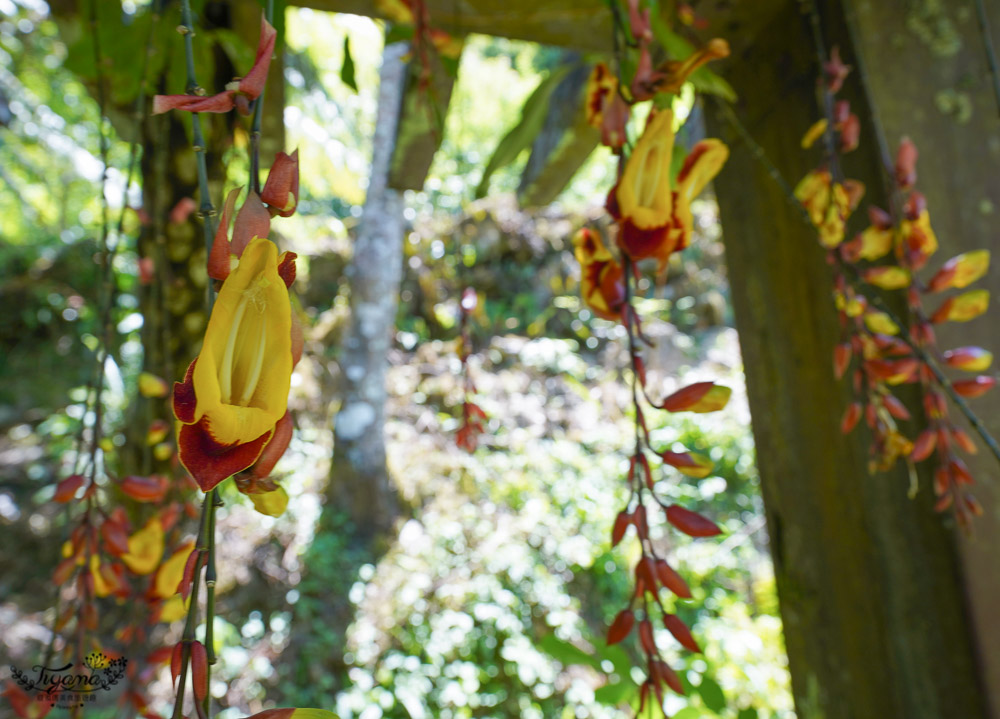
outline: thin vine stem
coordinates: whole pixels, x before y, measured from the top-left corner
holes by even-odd
[[[207,151],[199,113],[191,112],[192,130],[192,148],[195,153],[200,196],[199,212],[203,223],[206,251],[210,257],[215,231],[215,219],[216,211],[212,202],[209,187],[206,155]],[[205,92],[197,83],[194,60],[193,46],[194,30],[190,0],[181,0],[182,24],[178,29],[184,37],[187,79],[186,93],[202,96]],[[210,312],[214,299],[210,282],[208,285],[207,308]]]
[[[987,58],[993,92],[998,111],[1000,114],[1000,74],[998,70],[997,58],[992,36],[990,24],[984,0],[975,0],[976,9],[980,32]]]
[[[251,190],[259,195],[261,190],[260,181],[260,144],[263,108],[265,90],[263,87],[260,94],[254,103],[253,113],[250,137],[250,184]],[[267,22],[273,24],[274,5],[273,0],[267,0],[265,12]]]
[[[190,599],[187,616],[181,640],[181,665],[175,697],[175,703],[171,719],[183,719],[183,703],[187,676],[191,653],[191,645],[195,638],[202,558],[207,550],[205,543],[208,534],[209,516],[212,503],[210,497],[214,494],[214,490],[204,496],[199,524],[199,531],[194,550],[198,555],[195,560],[195,566],[191,584]],[[195,703],[201,710],[201,705]]]

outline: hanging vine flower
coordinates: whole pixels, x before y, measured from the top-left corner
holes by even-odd
[[[209,491],[224,479],[250,467],[258,460],[286,411],[293,362],[292,339],[292,314],[286,277],[294,277],[294,254],[286,252],[279,257],[276,245],[268,239],[256,238],[249,243],[232,272],[223,284],[209,321],[202,352],[191,364],[182,383],[175,384],[173,405],[176,417],[182,424],[178,436],[179,458],[204,491]]]
[[[671,180],[671,162],[675,138],[672,110],[663,110],[652,114],[641,137],[626,163],[622,177],[608,197],[607,210],[621,224],[617,242],[632,260],[655,258],[658,262],[658,273],[663,271],[672,253],[689,245],[694,221],[689,204],[715,176],[728,158],[729,148],[719,140],[709,139],[698,142],[686,159],[672,187]]]
[[[600,317],[611,320],[620,320],[626,297],[625,288],[624,270],[605,245],[598,233],[588,228],[581,228],[573,238],[576,258],[581,267],[581,296],[594,313]]]
[[[250,102],[256,100],[264,90],[270,63],[274,51],[277,34],[275,28],[262,16],[259,41],[253,66],[246,76],[228,83],[224,91],[208,97],[188,94],[180,95],[156,95],[153,100],[152,114],[159,114],[174,109],[193,112],[225,113],[235,108],[245,115],[249,114]]]

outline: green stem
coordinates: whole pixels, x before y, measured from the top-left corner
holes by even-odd
[[[199,214],[202,218],[206,250],[210,257],[215,231],[215,209],[212,203],[209,189],[205,141],[199,113],[192,112],[192,143],[196,158],[200,198]],[[181,0],[182,23],[179,29],[184,38],[187,78],[186,93],[199,95],[204,93],[197,83],[194,62],[193,44],[194,32],[190,0]],[[209,312],[214,301],[210,282],[207,300]]]
[[[210,716],[211,686],[211,667],[217,662],[214,647],[215,586],[216,582],[216,566],[215,562],[216,554],[215,536],[216,508],[223,504],[216,488],[210,492],[208,499],[210,505],[209,509],[207,543],[207,558],[205,578],[206,590],[205,645],[207,656],[207,682],[209,690],[206,694],[203,705],[206,716]]]
[[[259,174],[260,163],[259,150],[262,122],[262,112],[265,90],[263,89],[254,103],[253,114],[250,137],[250,189],[259,195],[261,190]],[[265,17],[268,23],[273,24],[273,0],[267,0]]]
[[[190,600],[186,621],[182,636],[181,664],[172,719],[183,719],[183,701],[186,684],[187,672],[191,654],[190,649],[191,643],[195,641],[195,632],[197,621],[198,598],[199,594],[201,557],[207,550],[205,543],[208,533],[212,502],[213,493],[206,494],[203,501],[199,532],[194,551],[199,555],[195,561],[195,569],[191,587]]]

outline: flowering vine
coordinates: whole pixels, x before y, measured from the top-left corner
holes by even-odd
[[[834,351],[834,370],[837,377],[850,376],[856,398],[844,411],[840,430],[849,434],[863,418],[871,433],[869,471],[886,471],[901,459],[910,467],[911,496],[918,490],[914,464],[936,455],[933,486],[939,512],[951,508],[959,524],[965,526],[983,510],[969,489],[974,479],[958,452],[977,453],[976,443],[950,416],[948,399],[953,400],[999,460],[1000,448],[963,400],[980,396],[996,385],[995,377],[981,373],[992,364],[992,354],[981,347],[961,347],[943,351],[938,348],[934,326],[943,322],[969,322],[987,311],[989,291],[967,288],[986,274],[991,256],[987,249],[963,253],[947,261],[929,279],[920,276],[939,247],[924,195],[916,190],[918,149],[905,137],[889,170],[892,190],[888,209],[868,206],[869,227],[847,241],[846,224],[865,191],[860,182],[841,177],[838,156],[859,146],[860,123],[847,101],[835,98],[852,69],[843,63],[836,47],[826,59],[815,13],[812,20],[822,67],[820,91],[825,116],[811,127],[801,142],[806,149],[822,138],[825,149],[824,163],[801,180],[794,192],[818,235],[834,273],[834,295],[842,335]],[[894,393],[897,386],[920,384],[923,400],[920,431],[911,439],[900,430],[898,422],[912,419],[911,412]],[[878,296],[878,291],[905,291],[906,320],[900,320]],[[924,307],[930,296],[953,289],[964,290],[941,301],[932,313]],[[948,380],[940,365],[977,374],[972,379]]]
[[[235,109],[244,115],[253,114],[253,133],[259,133],[261,99],[277,34],[264,14],[254,65],[243,79],[233,81],[221,93],[205,98],[195,82],[192,46],[193,27],[190,3],[182,2],[183,23],[179,28],[185,40],[188,71],[188,95],[158,96],[153,101],[153,112],[179,110],[192,112],[208,256],[207,271],[218,293],[217,298],[210,287],[208,304],[211,312],[201,353],[192,361],[182,381],[174,385],[172,404],[178,424],[178,459],[205,494],[197,539],[175,566],[181,568],[179,580],[171,588],[188,607],[182,639],[170,650],[170,670],[176,689],[173,719],[183,718],[186,684],[190,676],[193,708],[200,719],[210,716],[210,677],[215,658],[213,630],[215,606],[215,513],[220,504],[218,485],[232,476],[238,490],[249,495],[257,511],[274,516],[284,513],[288,494],[269,476],[291,440],[293,429],[287,405],[291,374],[302,353],[302,332],[288,294],[295,277],[295,252],[281,252],[269,237],[271,217],[293,215],[298,203],[298,153],[277,155],[262,191],[257,184],[258,142],[251,142],[250,187],[242,205],[236,210],[240,187],[228,193],[217,228],[211,227],[214,212],[208,192],[198,112],[226,112]],[[333,716],[324,710],[274,709],[254,716],[311,719]],[[205,593],[203,641],[196,637],[203,568]]]
[[[647,382],[643,353],[652,344],[642,330],[642,319],[634,304],[643,261],[654,260],[656,275],[664,275],[671,255],[689,246],[694,225],[690,203],[723,167],[729,150],[719,139],[702,140],[689,151],[675,177],[672,170],[675,138],[675,119],[672,110],[664,108],[696,69],[708,61],[728,55],[728,44],[716,38],[684,60],[666,62],[654,68],[651,59],[650,8],[640,9],[638,0],[630,0],[627,23],[612,3],[617,31],[638,54],[635,72],[628,84],[601,63],[594,67],[588,84],[585,108],[589,124],[601,130],[602,142],[619,154],[619,178],[607,197],[606,207],[612,223],[581,228],[573,237],[575,254],[581,268],[581,296],[596,316],[622,323],[627,332],[636,440],[625,479],[630,495],[612,526],[612,546],[618,545],[633,526],[641,551],[634,569],[634,588],[628,603],[614,618],[607,633],[608,645],[623,641],[635,631],[645,660],[646,676],[639,689],[638,711],[655,706],[662,710],[665,687],[684,694],[684,686],[676,672],[664,661],[654,626],[660,624],[682,647],[695,652],[701,651],[689,628],[672,610],[661,589],[681,600],[692,597],[689,586],[670,561],[661,543],[654,541],[649,530],[659,512],[675,530],[693,537],[711,537],[721,531],[712,521],[690,509],[671,502],[664,490],[666,483],[656,475],[672,470],[690,478],[706,477],[714,466],[707,457],[675,446],[668,449],[653,446],[646,417],[650,410],[710,412],[724,408],[732,390],[711,382],[699,382],[659,399]],[[656,98],[659,109],[651,109],[645,127],[634,146],[628,140],[628,122],[635,104]]]

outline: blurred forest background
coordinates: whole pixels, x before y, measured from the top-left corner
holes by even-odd
[[[582,221],[599,214],[616,162],[605,147],[595,151],[553,204],[522,211],[514,198],[527,152],[495,172],[489,198],[473,199],[486,161],[502,135],[517,123],[524,99],[563,61],[563,51],[523,42],[472,35],[461,56],[444,138],[421,192],[405,192],[406,262],[388,385],[387,460],[404,506],[397,532],[375,551],[351,549],[352,506],[323,501],[332,448],[331,419],[340,405],[338,358],[350,300],[344,275],[367,187],[384,35],[382,22],[291,7],[284,16],[285,146],[300,149],[302,190],[298,213],[278,227],[286,247],[300,254],[297,300],[306,319],[306,356],[293,378],[294,440],[278,469],[291,503],[277,520],[260,515],[229,485],[221,511],[217,691],[225,719],[278,704],[335,708],[342,717],[619,717],[637,690],[631,647],[604,648],[605,626],[631,589],[626,550],[609,550],[609,527],[626,494],[621,479],[631,427],[622,326],[594,317],[581,303],[569,236]],[[98,335],[101,156],[97,101],[72,63],[85,62],[41,1],[0,0],[0,301],[6,310],[0,320],[0,515],[6,547],[0,554],[0,644],[6,663],[31,665],[47,640],[54,594],[50,579],[66,517],[50,500],[55,482],[69,470]],[[695,596],[677,607],[707,651],[672,658],[692,692],[667,700],[674,717],[773,718],[793,716],[739,353],[731,315],[715,203],[707,196],[697,203],[695,245],[672,265],[667,286],[649,288],[641,309],[659,319],[647,327],[659,344],[649,367],[669,388],[720,377],[737,391],[726,411],[651,427],[655,440],[709,452],[717,467],[713,476],[675,487],[677,496],[710,500],[712,518],[729,531],[722,543],[674,546]],[[127,211],[114,262],[113,350],[107,364],[107,454],[125,450],[150,324],[139,303],[147,295],[136,240],[149,216]],[[489,422],[476,453],[455,447],[463,396],[457,349],[459,298],[466,285],[478,290],[470,365]],[[124,187],[131,138],[111,132],[106,197],[114,221],[123,206],[141,207],[139,183]],[[223,160],[226,188],[246,181],[246,137],[239,132]],[[206,31],[233,65],[243,64],[251,46],[231,31]],[[172,204],[167,235],[195,232],[191,206]],[[169,681],[163,668],[150,707],[162,714],[170,707]],[[154,633],[150,648],[177,641],[177,622]],[[349,43],[356,90],[344,82],[344,43]],[[143,8],[121,3],[125,19]]]

